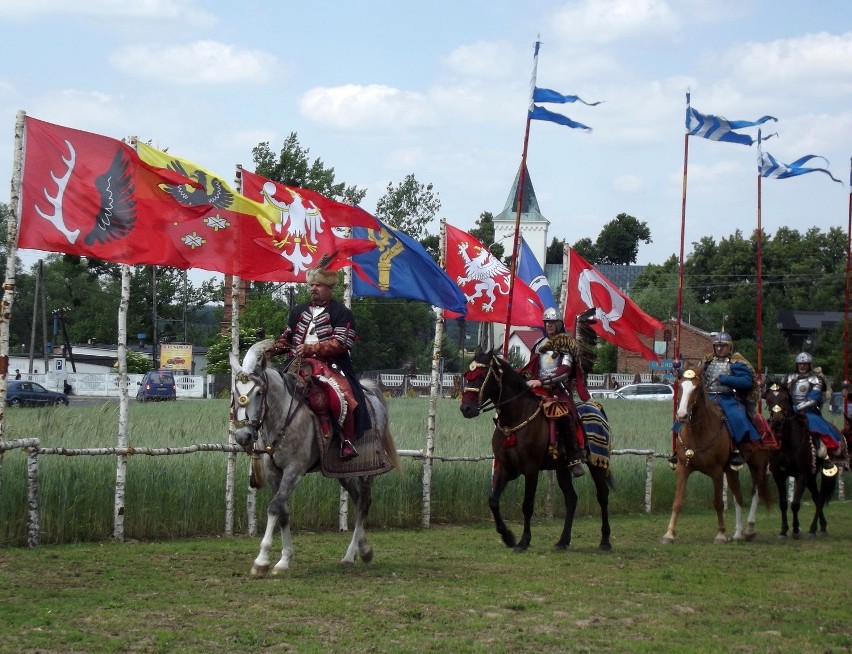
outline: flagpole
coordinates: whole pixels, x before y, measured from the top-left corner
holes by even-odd
[[[504,357],[508,357],[508,350],[513,303],[513,298],[517,263],[520,231],[520,218],[522,210],[526,172],[526,163],[531,120],[531,112],[533,105],[533,96],[536,83],[538,51],[540,46],[539,36],[534,45],[534,64],[531,78],[530,91],[530,99],[528,107],[520,170],[519,175],[518,200],[515,221],[513,243],[513,251],[510,269],[509,292],[504,338],[503,353]]]
[[[756,260],[756,320],[757,354],[756,364],[757,386],[761,388],[763,363],[762,358],[762,245],[762,177],[759,164],[758,164],[757,187],[757,222],[756,243],[757,247]],[[759,394],[757,405],[758,414],[762,412],[762,398]],[[762,136],[758,129],[758,142],[759,162]]]
[[[26,114],[22,111],[17,111],[14,134],[15,147],[14,151],[10,201],[9,206],[10,212],[7,228],[7,254],[3,298],[4,309],[0,318],[0,441],[5,437],[5,415],[9,353],[9,345],[11,312],[15,296],[16,276],[15,265],[19,231],[18,222],[20,218],[19,207],[21,193],[22,171],[24,154],[23,149],[24,130]]]
[[[844,405],[843,414],[845,423],[848,413],[849,397],[848,399],[849,379],[849,322],[850,300],[850,283],[852,283],[852,275],[849,274],[852,270],[852,158],[850,158],[850,187],[847,224],[847,255],[846,278],[845,300],[844,311],[844,334],[843,338],[844,354],[844,373],[842,385],[847,392],[844,396]]]
[[[685,233],[687,187],[688,169],[688,142],[689,134],[687,129],[684,135],[684,150],[682,184],[681,229],[679,255],[677,304],[676,321],[676,331],[673,368],[675,375],[679,377],[682,364],[680,351],[683,301],[684,269],[684,255]],[[679,386],[675,381],[673,388],[673,398],[672,421],[674,426],[677,416],[678,396]],[[672,429],[672,453],[676,452],[677,438],[677,432]],[[687,110],[689,107],[690,95],[687,91]]]

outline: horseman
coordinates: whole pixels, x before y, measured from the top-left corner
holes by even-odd
[[[756,415],[756,406],[758,390],[755,383],[755,371],[746,358],[739,353],[732,353],[733,342],[730,333],[720,331],[714,341],[713,346],[714,353],[705,359],[704,370],[704,385],[710,399],[719,405],[722,410],[732,443],[732,451],[727,465],[733,470],[738,470],[745,464],[739,448],[743,441],[760,442],[760,437],[752,421],[752,416]]]
[[[309,403],[321,419],[328,414],[328,407],[339,407],[340,419],[333,421],[340,440],[340,460],[347,460],[359,455],[354,444],[370,426],[363,393],[352,364],[350,355],[356,336],[354,316],[349,308],[331,297],[338,280],[338,272],[326,269],[326,257],[322,258],[317,268],[309,269],[306,276],[309,287],[310,301],[296,306],[291,310],[288,325],[276,341],[264,354],[269,358],[286,352],[307,360],[310,365],[301,367],[300,375],[313,381],[313,387],[308,394]]]
[[[554,400],[563,407],[562,415],[555,419],[559,436],[568,457],[572,475],[577,478],[585,474],[581,463],[585,459],[581,443],[583,426],[572,396],[573,387],[584,402],[589,399],[578,358],[577,344],[572,337],[565,333],[564,325],[555,308],[547,308],[543,315],[545,335],[534,344],[530,361],[518,372],[527,379],[527,385],[538,395],[546,400]]]
[[[837,429],[822,417],[821,410],[824,398],[824,394],[828,392],[828,384],[821,371],[812,369],[812,356],[806,352],[800,352],[795,359],[797,371],[788,375],[786,382],[791,394],[794,410],[806,417],[809,431],[814,443],[816,455],[822,462],[822,473],[827,476],[837,475],[838,469],[829,457],[828,449],[839,449],[841,434]]]

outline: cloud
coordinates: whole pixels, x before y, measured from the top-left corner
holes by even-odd
[[[66,0],[0,0],[0,16],[22,19],[29,19],[45,17],[74,16],[103,19],[134,19],[164,21],[178,21],[197,27],[212,27],[218,23],[216,16],[202,9],[192,0],[137,0],[130,2],[123,0],[87,0],[83,2],[70,2]]]
[[[575,43],[607,43],[635,38],[644,38],[652,36],[670,35],[679,28],[680,21],[665,0],[584,0],[580,2],[572,3],[554,12],[549,24],[563,39]]]
[[[462,76],[493,80],[504,79],[515,79],[522,71],[518,68],[519,60],[518,51],[510,44],[505,42],[487,41],[482,40],[474,43],[457,47],[443,60],[445,65],[450,71]]]
[[[242,49],[236,46],[210,40],[201,40],[181,45],[161,46],[147,44],[126,46],[110,56],[110,63],[119,71],[136,77],[179,85],[222,85],[225,93],[225,85],[259,85],[267,83],[282,73],[282,65],[275,56],[261,50]]]
[[[827,94],[836,95],[839,87],[852,90],[852,31],[841,34],[829,34],[824,32],[765,42],[749,42],[735,45],[725,54],[723,63],[733,74],[751,87],[763,88],[783,84],[795,85],[798,89],[797,93],[801,94],[803,88],[812,93],[821,89]]]
[[[619,191],[626,192],[634,192],[638,190],[642,187],[642,181],[640,177],[636,175],[621,175],[615,178],[614,183],[615,188]]]
[[[306,92],[300,100],[299,105],[302,115],[316,122],[342,129],[362,129],[380,126],[384,129],[422,127],[427,127],[436,124],[436,118],[428,98],[424,93],[399,90],[388,86],[375,84],[367,85],[348,84],[336,87],[316,87]]]

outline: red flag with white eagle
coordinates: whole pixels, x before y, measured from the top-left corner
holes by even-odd
[[[640,353],[645,360],[660,361],[659,356],[638,338],[639,333],[653,338],[655,330],[664,328],[661,322],[645,313],[631,300],[620,292],[617,287],[571,248],[566,245],[565,250],[568,261],[568,270],[564,321],[567,332],[573,333],[576,317],[590,308],[595,308],[595,318],[594,329],[597,334],[609,342],[630,351]]]
[[[465,295],[467,302],[466,320],[484,322],[504,323],[508,312],[510,281],[510,270],[478,240],[466,232],[446,224],[446,272],[456,283]],[[529,326],[540,327],[542,323],[543,308],[539,295],[517,276],[514,281],[514,295],[512,303],[512,324],[518,326]],[[447,316],[458,317],[450,312],[446,312]]]
[[[344,229],[352,227],[363,227],[380,230],[380,224],[373,216],[359,207],[330,199],[313,190],[278,183],[249,171],[241,170],[241,192],[245,197],[270,207],[274,216],[273,220],[263,220],[262,225],[269,238],[260,239],[256,242],[262,247],[274,251],[293,266],[293,281],[304,281],[307,269],[316,267],[318,259],[324,254],[336,253],[334,261],[328,269],[337,269],[349,263],[349,257],[369,251],[376,247],[375,243],[367,239],[347,238]]]

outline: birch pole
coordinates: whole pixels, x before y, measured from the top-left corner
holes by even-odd
[[[347,491],[341,486],[339,490],[339,523],[338,527],[340,531],[348,531],[348,512],[349,504]],[[351,310],[352,300],[352,271],[351,266],[344,267],[344,305]],[[351,228],[346,229],[347,238],[350,238],[352,233]]]
[[[25,120],[25,112],[18,111],[16,118],[14,141],[15,145],[14,151],[10,201],[10,213],[7,228],[7,253],[5,281],[3,287],[3,305],[0,314],[0,440],[5,439],[5,413],[7,393],[7,379],[9,363],[9,347],[10,323],[15,293],[16,281],[15,265],[18,237],[18,227],[23,157],[23,136]]]
[[[224,529],[227,536],[233,536],[236,465],[237,454],[234,450],[228,453],[226,473],[226,504]],[[224,290],[230,293],[231,301],[231,353],[238,358],[240,353],[239,346],[240,341],[239,324],[239,289],[241,282],[240,277],[232,276],[230,288]],[[255,489],[249,487],[247,503],[248,524],[249,534],[254,535],[255,531],[254,510],[256,499]],[[234,397],[232,399],[229,415],[228,444],[236,444],[235,435]],[[231,371],[232,378],[231,389],[235,388],[234,377],[236,373]]]
[[[119,417],[117,443],[119,449],[126,448],[129,441],[128,434],[128,418],[129,410],[127,360],[127,318],[129,303],[131,274],[129,265],[121,264],[121,292],[118,313],[118,339],[117,356],[118,360],[119,408]],[[116,479],[114,503],[114,523],[113,540],[123,543],[125,534],[124,526],[127,454],[121,454],[116,457]]]

